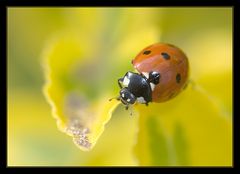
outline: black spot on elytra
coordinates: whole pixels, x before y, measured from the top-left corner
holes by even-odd
[[[149,50],[147,50],[142,53],[146,55],[147,55],[151,53],[151,51]]]
[[[181,75],[178,73],[176,76],[176,82],[179,83],[180,83],[181,79]]]
[[[161,53],[161,54],[165,60],[169,60],[170,59],[170,55],[164,52]]]

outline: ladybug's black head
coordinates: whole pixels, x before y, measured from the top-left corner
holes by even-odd
[[[136,97],[127,89],[129,88],[122,88],[120,91],[120,98],[121,102],[125,105],[134,104],[136,100]]]
[[[121,89],[120,91],[120,95],[116,98],[114,99],[120,100],[125,106],[126,104],[126,109],[127,109],[129,105],[133,105],[135,102],[148,105],[148,103],[152,101],[152,90],[155,86],[154,85],[158,83],[159,83],[159,79],[160,75],[161,74],[153,72],[146,74],[146,77],[142,74],[140,74],[128,71],[124,76],[124,77],[118,79],[118,84]]]

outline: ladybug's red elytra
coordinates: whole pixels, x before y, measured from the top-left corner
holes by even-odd
[[[145,48],[131,61],[134,67],[139,73],[128,71],[122,78],[118,79],[118,83],[121,89],[120,94],[117,100],[121,100],[128,110],[128,106],[135,103],[139,103],[148,105],[149,102],[154,102],[158,103],[167,101],[173,98],[179,94],[184,88],[188,84],[189,66],[188,59],[186,55],[180,49],[173,45],[164,43],[156,43]]]

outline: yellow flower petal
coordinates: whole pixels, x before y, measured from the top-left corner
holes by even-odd
[[[186,91],[170,101],[165,103],[155,104],[151,104],[147,107],[142,105],[135,107],[139,110],[140,118],[140,130],[138,138],[138,142],[135,148],[135,153],[139,159],[139,163],[142,165],[159,165],[163,166],[170,165],[204,165],[212,166],[210,165],[222,166],[220,165],[228,166],[232,165],[232,127],[231,120],[225,117],[224,113],[219,108],[207,95],[200,90],[188,87]],[[141,149],[147,149],[144,151]]]
[[[45,76],[47,81],[44,87],[44,93],[49,103],[51,104],[53,115],[57,122],[58,128],[65,133],[73,137],[74,143],[77,144],[80,149],[85,150],[89,150],[93,148],[97,140],[104,130],[104,125],[110,120],[113,111],[119,103],[118,101],[114,100],[110,102],[109,99],[112,94],[107,94],[99,100],[95,101],[88,98],[81,90],[81,82],[75,82],[72,78],[71,73],[75,67],[74,65],[86,61],[85,57],[84,50],[78,40],[70,36],[68,37],[60,37],[57,41],[50,42],[50,46],[44,51],[44,60]]]

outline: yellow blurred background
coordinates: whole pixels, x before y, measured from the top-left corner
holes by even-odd
[[[139,165],[149,165],[172,166],[176,165],[205,166],[232,166],[232,8],[226,8],[14,8],[10,7],[8,11],[8,27],[7,31],[8,43],[8,60],[7,64],[8,85],[8,166],[71,166],[128,165],[132,166]],[[57,38],[62,31],[66,33],[77,32],[90,40],[86,44],[87,50],[92,50],[96,57],[92,58],[93,62],[100,62],[100,70],[95,68],[96,72],[102,72],[94,79],[105,79],[104,83],[96,81],[86,93],[95,96],[100,96],[101,91],[118,92],[117,79],[127,71],[132,69],[130,61],[137,53],[152,41],[165,42],[176,45],[186,52],[189,58],[191,78],[200,87],[194,90],[190,88],[182,95],[168,103],[147,108],[143,108],[140,114],[140,125],[136,125],[136,119],[130,118],[122,106],[118,107],[92,151],[84,152],[77,148],[69,137],[58,130],[55,121],[52,116],[51,108],[43,94],[42,89],[45,82],[42,64],[42,53],[51,38]],[[150,145],[138,144],[135,150],[137,154],[133,153],[133,147],[136,142],[136,129],[140,129],[138,139],[140,143],[150,138]],[[175,160],[170,160],[172,152],[165,153],[166,149],[171,150],[171,144],[176,145]],[[178,137],[173,140],[179,140],[180,144],[167,142],[172,133]],[[165,115],[160,118],[151,117],[147,122],[144,117],[148,112],[153,115]],[[181,138],[182,134],[174,134],[174,131],[183,132],[188,146],[185,145]],[[90,86],[92,82],[86,77],[82,80]],[[155,127],[159,127],[165,131],[156,133]],[[97,90],[94,88],[97,83],[101,84]],[[142,132],[149,130],[149,136]],[[86,64],[87,69],[91,61]],[[145,128],[147,124],[151,129]],[[99,61],[97,55],[101,56]],[[156,110],[160,107],[160,111]]]

